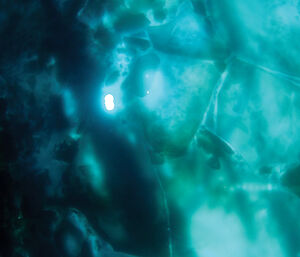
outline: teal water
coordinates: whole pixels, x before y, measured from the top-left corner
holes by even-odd
[[[0,256],[117,257],[300,257],[300,44],[300,0],[44,0],[40,1],[0,1]]]

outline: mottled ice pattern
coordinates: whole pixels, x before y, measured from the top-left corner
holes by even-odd
[[[300,257],[300,0],[70,0],[14,1],[0,0],[0,257],[259,257]]]

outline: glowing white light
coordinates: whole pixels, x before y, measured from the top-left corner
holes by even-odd
[[[146,92],[148,96],[150,93],[150,91],[148,89],[147,92]]]
[[[105,101],[105,106],[108,111],[111,111],[115,108],[114,99],[113,95],[109,94],[107,94],[104,99]]]

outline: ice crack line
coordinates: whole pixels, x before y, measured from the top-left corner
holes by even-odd
[[[226,68],[221,75],[220,79],[219,79],[213,92],[209,101],[209,103],[204,114],[201,124],[203,126],[207,125],[208,120],[210,112],[213,112],[213,122],[211,130],[214,132],[216,131],[217,118],[218,112],[218,101],[219,95],[225,82],[227,77],[228,77],[229,71],[228,72],[230,63]]]
[[[294,85],[298,87],[300,87],[300,77],[290,75],[279,71],[273,70],[264,66],[257,64],[254,63],[244,58],[239,57],[236,59],[238,59],[243,62],[253,66],[268,73],[280,78],[284,79],[288,81]]]

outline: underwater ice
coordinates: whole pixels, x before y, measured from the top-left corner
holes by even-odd
[[[146,257],[296,257],[300,256],[300,46],[300,1],[296,0],[84,0],[45,1],[38,3],[31,2],[14,4],[0,0],[0,44],[2,53],[0,59],[0,161],[1,217],[0,256],[125,257],[135,256]]]

